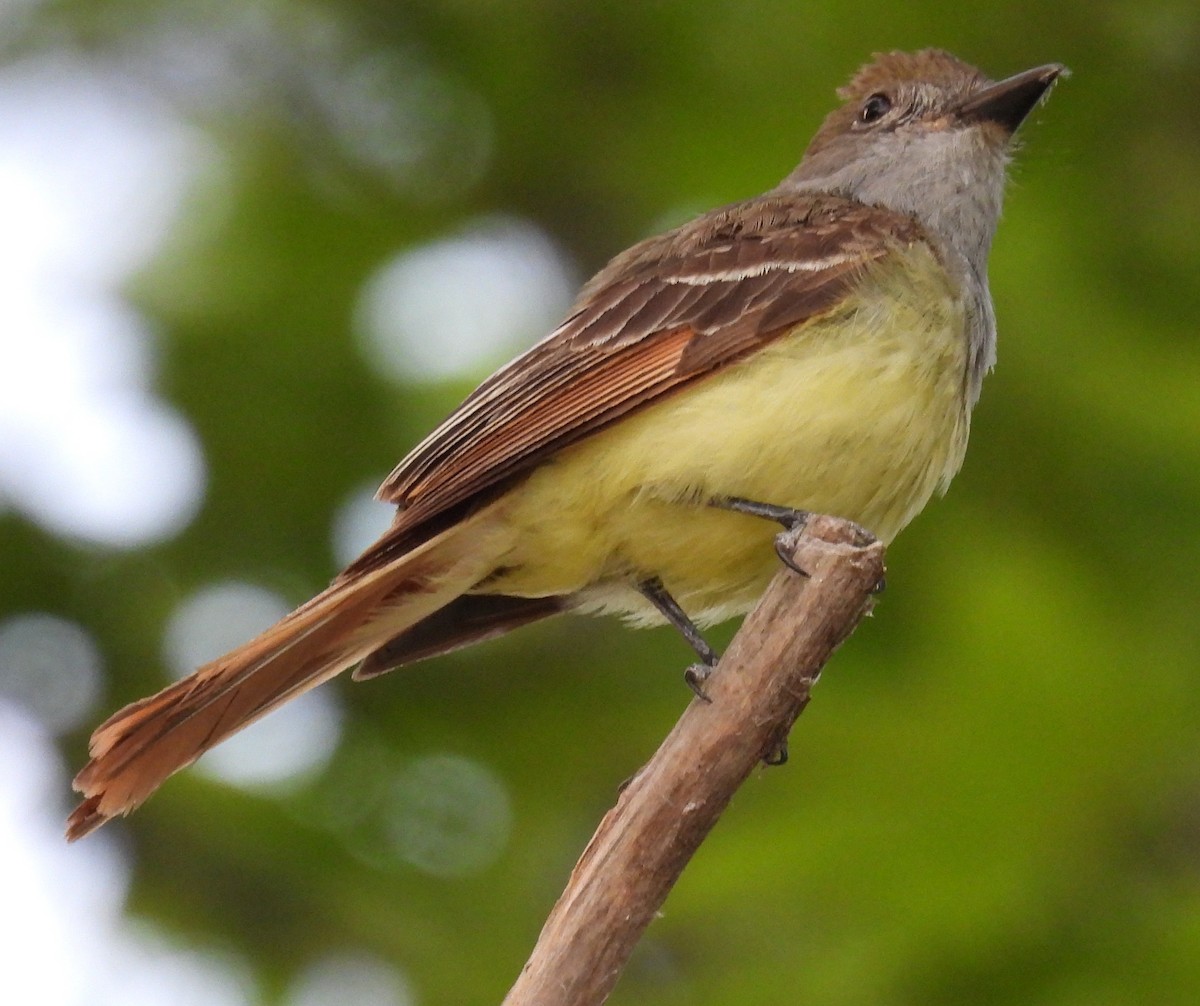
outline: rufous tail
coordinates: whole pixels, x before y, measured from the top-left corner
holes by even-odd
[[[395,635],[448,604],[489,573],[497,555],[497,527],[487,530],[487,509],[376,570],[345,577],[245,645],[208,664],[164,690],[121,709],[97,728],[90,739],[90,759],[73,781],[83,799],[68,819],[67,838],[73,842],[116,816],[127,814],[147,799],[171,774],[191,764],[204,752],[284,702],[324,682],[359,662]]]

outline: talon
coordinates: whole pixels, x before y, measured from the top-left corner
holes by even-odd
[[[868,529],[860,525],[854,524],[857,539],[856,544],[861,547],[867,547],[876,544],[879,540],[877,536]]]
[[[788,543],[784,536],[789,532],[784,532],[775,536],[774,547],[777,555],[781,562],[788,568],[803,578],[810,578],[810,574],[796,563],[790,550],[787,546]]]
[[[645,766],[641,767],[635,773],[628,777],[619,784],[617,788],[618,795],[623,794],[629,786],[635,782],[640,776],[644,770]]]
[[[787,763],[789,755],[788,750],[788,743],[786,738],[781,741],[770,751],[764,756],[763,761],[764,765],[772,767],[782,766]]]
[[[711,703],[712,700],[705,690],[704,685],[711,675],[713,668],[710,664],[692,664],[684,670],[684,681],[697,698],[706,703]]]

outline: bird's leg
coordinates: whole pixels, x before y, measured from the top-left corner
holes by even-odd
[[[811,512],[790,507],[760,502],[740,497],[728,496],[715,496],[708,499],[708,505],[774,521],[791,530],[804,525],[811,516]]]
[[[719,496],[708,499],[708,505],[778,522],[788,531],[803,527],[811,516],[811,512],[789,507],[755,501],[740,497]],[[781,536],[777,536],[775,542],[776,553],[784,564],[798,574],[806,578],[810,575],[797,565]],[[875,536],[866,529],[856,524],[861,540],[858,544],[868,544],[876,541]],[[879,581],[870,592],[876,596],[884,591],[886,583],[882,576]]]
[[[703,637],[699,630],[674,598],[666,589],[659,577],[652,577],[638,582],[637,589],[684,638],[699,657],[701,662],[686,668],[685,681],[696,696],[706,702],[711,701],[702,687],[720,657]]]
[[[758,517],[777,522],[789,531],[804,527],[811,515],[810,512],[789,507],[755,501],[740,497],[718,496],[708,499],[709,506]],[[799,575],[807,578],[809,574],[795,563],[789,550],[785,548],[781,539],[777,536],[775,543],[776,552],[782,562]]]

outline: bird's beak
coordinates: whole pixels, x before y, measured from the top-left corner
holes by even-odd
[[[1061,64],[1049,64],[1020,73],[976,91],[959,104],[954,113],[963,121],[992,121],[1002,127],[1010,134],[1016,130],[1053,83],[1067,69]]]

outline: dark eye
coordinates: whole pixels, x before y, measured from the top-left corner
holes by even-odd
[[[873,123],[887,114],[892,109],[892,102],[886,94],[876,93],[867,98],[859,114],[859,122],[866,124]]]

